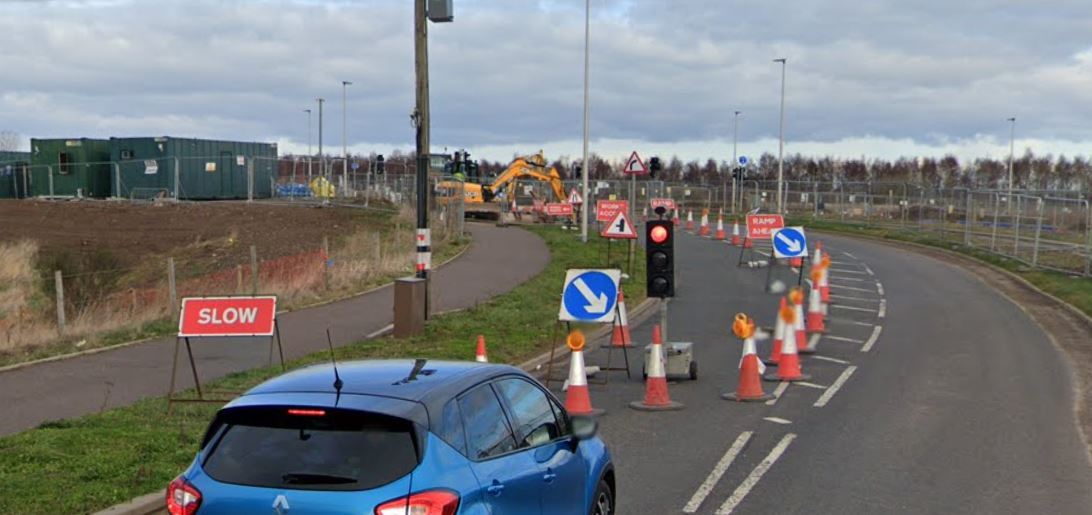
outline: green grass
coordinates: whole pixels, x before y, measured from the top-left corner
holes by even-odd
[[[861,235],[875,238],[911,242],[946,249],[970,256],[1018,275],[1044,291],[1059,298],[1092,317],[1092,279],[1048,270],[1033,270],[1024,263],[980,249],[963,245],[961,235],[958,240],[939,238],[932,233],[911,231],[835,222],[799,219],[789,221],[796,224],[806,224],[810,229],[823,230],[848,234]]]
[[[176,406],[174,413],[167,417],[165,398],[152,398],[128,407],[109,410],[72,420],[45,423],[36,429],[0,438],[0,513],[81,513],[92,512],[162,488],[191,462],[205,426],[219,406],[186,404]],[[564,336],[554,331],[562,280],[567,268],[602,267],[605,256],[605,243],[598,239],[587,246],[579,243],[576,235],[551,227],[529,227],[548,243],[552,259],[544,272],[511,291],[474,308],[433,319],[422,336],[404,339],[386,338],[356,343],[336,350],[338,359],[397,357],[419,357],[472,360],[477,333],[486,335],[491,360],[517,363],[549,348],[551,336]],[[279,368],[261,368],[233,375],[207,385],[212,390],[242,390],[280,373]],[[644,297],[643,258],[628,285],[627,305],[634,308]],[[290,369],[327,360],[327,353],[317,353],[289,363]],[[621,246],[615,244],[615,257]]]

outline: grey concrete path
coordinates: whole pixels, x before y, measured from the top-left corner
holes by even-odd
[[[0,436],[33,428],[44,421],[75,417],[165,394],[168,390],[175,338],[164,338],[136,345],[79,357],[34,365],[0,373],[0,405],[5,406],[5,415],[0,418]],[[502,228],[487,224],[467,224],[474,241],[461,257],[434,272],[434,311],[445,311],[470,307],[515,287],[540,273],[549,262],[549,252],[544,242],[532,233],[514,227]],[[324,305],[283,314],[280,319],[283,346],[288,360],[326,348],[325,331],[329,328],[335,345],[340,346],[359,340],[389,325],[393,319],[393,287],[387,286],[364,295]],[[266,365],[269,357],[268,339],[236,339],[211,338],[192,341],[202,383],[235,372]],[[189,388],[193,384],[188,368],[179,368],[177,388]],[[189,366],[183,357],[179,366]]]

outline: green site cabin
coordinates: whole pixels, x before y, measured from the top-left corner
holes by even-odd
[[[28,152],[6,151],[0,151],[0,199],[7,198],[24,198],[26,194],[26,188],[29,184],[28,168],[32,155]]]
[[[77,139],[31,139],[31,151],[30,196],[45,196],[107,198],[111,193],[110,141],[103,139],[79,138]]]
[[[173,198],[177,187],[178,198],[182,200],[223,200],[248,198],[248,167],[252,165],[254,170],[253,198],[267,198],[272,196],[273,180],[276,176],[278,151],[276,143],[245,142],[165,137],[139,137],[111,138],[111,160],[119,164],[113,178],[115,195],[122,198],[160,196]]]

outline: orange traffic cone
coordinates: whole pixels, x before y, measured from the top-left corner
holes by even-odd
[[[710,235],[709,219],[708,214],[704,209],[701,218],[701,223],[699,231],[699,236],[706,237]]]
[[[813,257],[812,263],[818,264],[822,262],[822,257],[823,253],[822,248],[823,246],[821,241],[817,241],[814,252]]]
[[[801,257],[794,257],[796,258],[791,258],[790,262],[790,266],[797,268],[799,268],[803,266],[803,258]]]
[[[628,404],[631,408],[642,411],[658,411],[683,409],[683,405],[670,399],[668,392],[661,338],[660,328],[657,324],[654,328],[647,373],[645,398],[641,401],[635,401]]]
[[[795,321],[795,314],[792,308],[787,307],[780,312],[780,317],[786,327],[782,349],[782,354],[778,364],[778,369],[776,373],[768,373],[763,376],[764,381],[802,381],[810,379],[810,375],[802,374],[796,342],[795,332],[790,329]]]
[[[741,242],[740,237],[740,231],[738,219],[734,219],[733,228],[731,240],[731,245],[735,246],[739,246]]]
[[[771,347],[771,351],[768,359],[764,360],[764,364],[776,366],[779,362],[782,352],[783,342],[785,330],[785,326],[781,319],[780,312],[787,308],[787,301],[783,296],[780,301],[780,305],[778,312],[775,316],[774,340]]]
[[[567,344],[571,350],[570,372],[566,394],[565,407],[570,414],[596,416],[605,412],[600,409],[594,409],[591,404],[586,376],[583,354],[583,350],[585,343],[585,336],[579,331],[574,331],[567,337]]]
[[[675,210],[673,213],[673,222],[675,227],[677,227],[680,225],[680,221],[677,210],[676,212]]]
[[[687,214],[687,219],[685,229],[687,231],[694,231],[694,226],[693,213],[691,209]]]
[[[749,236],[745,237],[744,236],[743,244],[743,248],[745,249],[749,249],[753,248],[753,243]]]
[[[484,335],[478,335],[477,342],[477,347],[475,361],[478,362],[487,363],[488,361],[486,349],[486,341]]]
[[[797,344],[797,352],[801,354],[810,354],[816,352],[809,347],[806,335],[806,330],[804,304],[805,297],[802,289],[798,287],[790,289],[789,298],[794,314],[794,322],[792,328]]]
[[[619,289],[617,300],[618,304],[619,316],[615,318],[612,331],[612,336],[610,346],[617,348],[625,347],[630,349],[634,346],[631,338],[627,314],[623,292]]]
[[[717,228],[714,236],[716,240],[722,241],[726,239],[726,234],[723,223],[723,216],[718,213]]]
[[[739,375],[737,391],[723,394],[722,398],[730,400],[755,402],[773,399],[774,395],[764,393],[761,386],[761,374],[765,372],[765,367],[758,358],[754,339],[755,327],[754,321],[744,314],[737,314],[733,326],[733,331],[736,336],[744,340],[743,354],[739,366]]]
[[[821,296],[818,288],[811,287],[808,298],[809,302],[807,314],[807,322],[806,331],[809,333],[825,333],[826,331],[821,303]],[[813,284],[818,283],[822,273],[822,269],[813,269],[811,273]]]
[[[825,304],[830,304],[829,272],[830,264],[831,262],[829,254],[823,254],[821,263],[822,275],[819,282],[821,301]]]

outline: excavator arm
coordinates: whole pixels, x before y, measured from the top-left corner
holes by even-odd
[[[515,186],[520,179],[531,179],[547,183],[552,190],[558,202],[562,202],[566,199],[560,176],[556,169],[552,167],[547,168],[543,154],[541,152],[533,156],[516,158],[508,167],[492,184],[482,189],[489,192],[484,194],[487,202],[500,191],[507,189],[510,198],[515,192]]]

